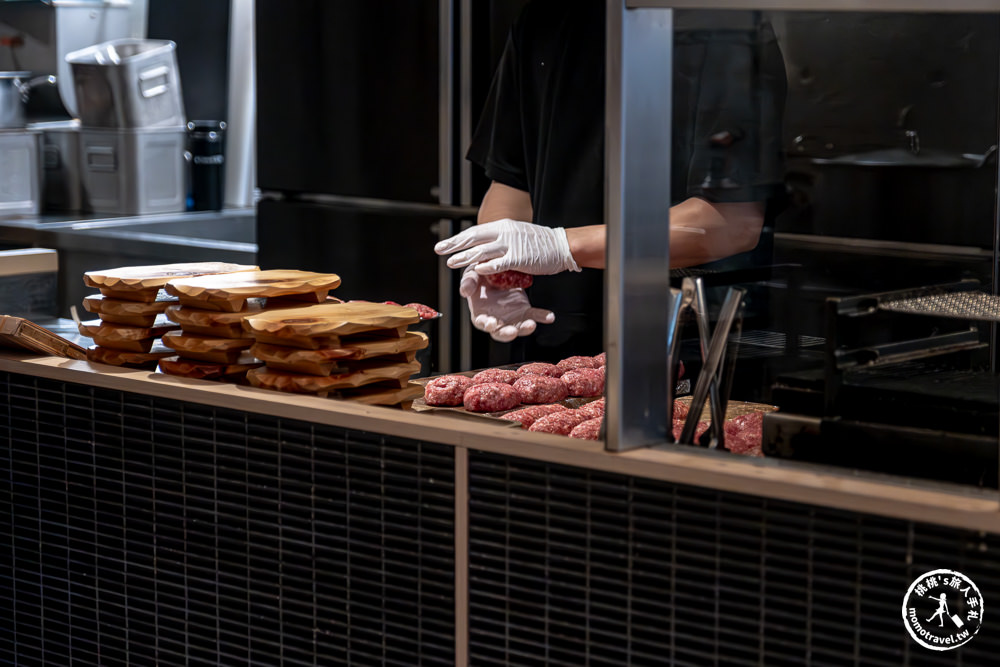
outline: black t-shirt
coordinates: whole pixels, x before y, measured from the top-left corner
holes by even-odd
[[[574,227],[604,223],[605,3],[601,0],[536,0],[527,5],[512,28],[467,157],[484,168],[487,178],[530,193],[535,223],[555,227]],[[675,203],[696,195],[712,202],[765,201],[782,185],[780,122],[785,90],[784,67],[771,28],[756,15],[741,14],[743,22],[720,29],[696,12],[675,12],[672,161],[671,191]],[[537,277],[530,292],[533,305],[556,311],[556,323],[538,326],[537,333],[513,346],[512,356],[548,361],[573,354],[596,354],[603,346],[603,271],[586,269],[582,272]]]

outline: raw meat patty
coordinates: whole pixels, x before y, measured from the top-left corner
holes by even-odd
[[[568,397],[568,386],[559,378],[555,378],[542,375],[528,374],[519,377],[513,384],[514,389],[519,392],[521,403],[528,404],[544,404],[555,403]]]
[[[762,429],[763,413],[755,412],[745,415],[738,416],[726,421],[724,425],[725,439],[725,448],[734,453],[752,456],[763,456],[762,449]]]
[[[586,414],[591,418],[603,417],[605,412],[605,398],[601,398],[583,405],[578,410]]]
[[[466,409],[472,412],[494,412],[512,409],[521,403],[518,392],[511,385],[503,383],[486,383],[471,386],[467,389],[463,397],[463,404]]]
[[[508,412],[500,416],[501,419],[520,422],[523,429],[528,429],[537,420],[553,413],[566,411],[569,409],[560,404],[552,404],[550,405],[537,405]]]
[[[573,428],[569,435],[572,438],[588,440],[599,440],[601,427],[603,421],[603,417],[596,417],[582,422]]]
[[[446,375],[431,380],[425,387],[424,401],[429,405],[436,406],[462,406],[464,393],[473,383],[473,379],[463,375]]]
[[[533,276],[529,274],[518,271],[509,270],[498,273],[481,276],[487,284],[495,288],[502,289],[529,288],[533,283]]]
[[[693,443],[697,445],[702,434],[707,431],[710,425],[710,422],[706,420],[698,421],[693,439]],[[686,420],[675,418],[673,422],[673,434],[675,441],[679,440],[683,431],[684,425]]]
[[[415,309],[422,320],[431,319],[438,317],[440,313],[434,309],[424,304],[413,302],[404,305],[408,307]]]
[[[473,376],[473,384],[480,384],[498,382],[509,384],[513,384],[518,377],[517,372],[513,370],[497,369],[486,369]]]
[[[557,367],[561,369],[564,372],[580,368],[596,368],[602,365],[592,357],[582,356],[573,356],[562,360],[557,363]]]
[[[561,380],[566,383],[570,396],[579,397],[590,397],[599,396],[603,394],[605,382],[604,374],[601,370],[592,368],[579,368],[565,372],[561,377]]]
[[[518,375],[534,374],[552,377],[561,377],[563,371],[553,364],[542,362],[536,362],[523,365],[517,371]]]
[[[600,366],[606,366],[606,353],[602,352],[593,358],[596,363]]]
[[[588,419],[588,415],[580,413],[578,410],[569,410],[562,412],[558,412],[541,418],[535,421],[528,430],[534,432],[541,432],[562,435],[568,435],[579,424]]]

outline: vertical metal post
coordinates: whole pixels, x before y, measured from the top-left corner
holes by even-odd
[[[455,57],[454,0],[438,0],[439,10],[439,156],[438,201],[445,206],[455,204],[454,181],[454,143]],[[452,342],[452,323],[457,315],[450,306],[453,288],[452,270],[447,267],[445,257],[438,260],[438,307],[442,312],[442,317],[438,322],[437,335],[434,343],[437,347],[438,371],[447,372],[451,369]],[[451,220],[440,219],[437,226],[439,241],[449,237],[454,233]]]
[[[626,9],[625,0],[608,0],[606,127],[607,266],[605,279],[606,349],[608,355],[606,445],[608,450],[621,451],[666,442],[666,373],[670,299],[669,284],[669,234],[673,19],[672,10],[660,8]]]
[[[464,152],[471,143],[474,125],[474,115],[478,111],[472,108],[472,45],[473,39],[472,0],[459,0],[460,39],[459,50],[461,57],[460,65],[459,104],[459,134],[460,150]],[[471,369],[472,327],[462,299],[457,297],[453,301],[456,305],[454,317],[457,323],[460,369]],[[460,153],[459,180],[460,203],[464,206],[478,206],[479,202],[472,202],[472,168],[469,162],[461,158]]]

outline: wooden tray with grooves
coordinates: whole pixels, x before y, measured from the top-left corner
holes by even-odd
[[[420,368],[419,361],[409,363],[372,365],[362,369],[352,370],[344,374],[324,377],[292,373],[261,368],[250,371],[247,376],[251,384],[257,387],[288,392],[316,394],[326,396],[339,390],[356,388],[371,384],[390,381],[397,382],[399,389],[407,387],[411,376],[419,372]]]
[[[406,327],[420,322],[418,312],[412,308],[383,304],[355,302],[335,304],[320,304],[303,308],[270,312],[245,318],[243,326],[260,341],[284,345],[284,340],[296,341],[287,343],[294,346],[303,339],[319,337],[332,338],[362,333],[392,338],[403,338],[406,334]]]
[[[176,303],[176,299],[163,293],[167,300],[158,300],[150,302],[134,301],[110,298],[101,294],[87,295],[83,300],[84,309],[90,313],[98,315],[102,321],[130,326],[143,327],[153,326],[158,316],[166,310],[172,303]]]
[[[62,357],[78,360],[87,360],[87,354],[86,349],[26,319],[8,315],[0,315],[0,346],[46,355]]]
[[[177,278],[258,270],[257,266],[217,262],[199,262],[125,267],[84,272],[83,280],[87,286],[99,289],[103,295],[122,300],[149,302],[155,301],[159,292],[169,281]]]
[[[247,372],[252,369],[261,367],[263,363],[258,361],[245,351],[234,363],[219,363],[200,361],[174,356],[163,357],[159,362],[159,369],[162,373],[182,377],[209,380],[220,379],[225,380],[244,379]]]
[[[198,308],[228,312],[238,312],[244,310],[248,299],[255,298],[280,299],[295,299],[318,304],[326,300],[328,292],[340,285],[340,277],[335,274],[328,274],[294,270],[268,270],[229,274],[204,276],[172,280],[166,286],[167,292],[178,297],[182,305]]]
[[[162,358],[175,353],[171,350],[158,343],[153,343],[149,352],[143,352],[122,350],[95,345],[91,346],[87,349],[87,359],[91,362],[126,367],[149,368],[155,367]]]
[[[162,338],[162,344],[176,351],[178,355],[184,358],[216,363],[229,364],[235,364],[240,357],[253,343],[252,339],[238,339],[216,338],[187,334],[183,332],[175,331],[165,334]]]

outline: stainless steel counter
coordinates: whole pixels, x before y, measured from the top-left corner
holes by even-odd
[[[257,253],[255,208],[243,208],[139,216],[63,215],[23,216],[0,218],[0,248],[7,249],[29,247],[51,248],[59,252],[59,278],[58,317],[70,317],[70,306],[79,306],[84,296],[93,291],[83,285],[82,276],[86,271],[117,266],[143,265],[179,262],[220,261],[247,264],[256,264]]]

